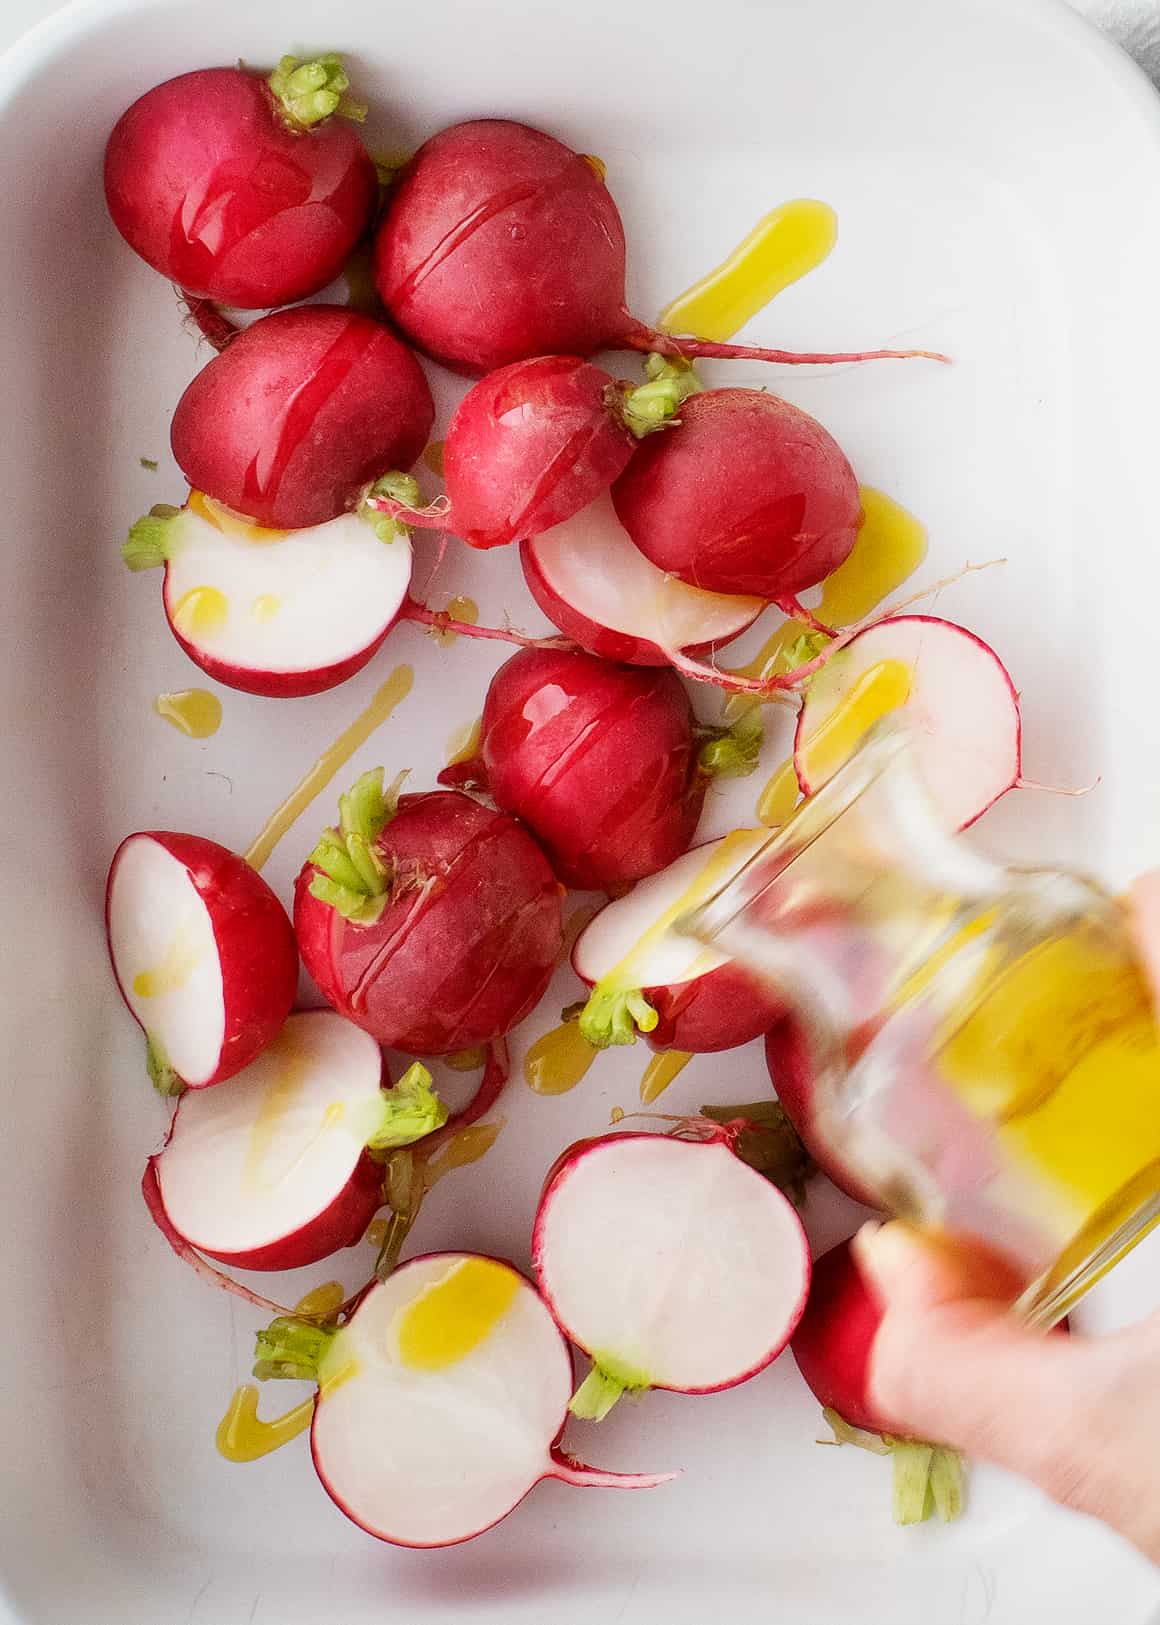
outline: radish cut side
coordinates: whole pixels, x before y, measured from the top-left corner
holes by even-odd
[[[696,1142],[655,1134],[621,1134],[583,1145],[557,1171],[542,1198],[534,1232],[533,1257],[541,1288],[563,1331],[592,1357],[604,1382],[614,1389],[652,1386],[693,1393],[729,1388],[762,1370],[786,1346],[805,1308],[810,1276],[809,1246],[793,1207],[776,1187],[742,1162],[724,1141]]]
[[[196,493],[190,503],[166,524],[164,610],[176,637],[193,659],[224,681],[245,687],[244,678],[281,680],[286,692],[312,691],[350,675],[372,653],[399,615],[410,589],[412,544],[401,530],[384,542],[370,523],[352,513],[304,530],[277,532],[256,527]]]
[[[125,841],[111,870],[107,899],[107,926],[110,954],[123,997],[155,1048],[182,1080],[194,1086],[210,1081],[218,1070],[225,1037],[226,1017],[222,967],[210,912],[186,865],[150,835],[142,834]]]
[[[573,1381],[569,1353],[549,1311],[530,1283],[504,1262],[472,1255],[446,1254],[416,1258],[371,1289],[346,1327],[337,1332],[319,1368],[319,1396],[312,1429],[312,1455],[322,1483],[338,1506],[367,1532],[397,1544],[428,1548],[457,1543],[480,1533],[504,1517],[540,1479],[555,1476],[569,1482],[649,1487],[661,1478],[606,1475],[582,1467],[555,1450]]]
[[[725,645],[748,628],[767,605],[761,598],[718,594],[693,587],[657,568],[633,543],[613,510],[611,498],[607,493],[576,516],[522,544],[522,558],[527,582],[542,611],[564,632],[605,658],[633,659],[613,646],[617,637],[647,645],[653,652],[651,659],[638,652],[637,663],[663,663],[666,652]]]
[[[383,1063],[380,1048],[370,1036],[333,1012],[314,1011],[291,1015],[277,1038],[240,1074],[217,1088],[187,1093],[178,1104],[168,1142],[155,1163],[160,1198],[172,1226],[197,1249],[217,1258],[232,1259],[269,1249],[320,1218],[347,1191],[382,1116]],[[369,1180],[372,1198],[381,1175]]]
[[[1017,691],[995,651],[968,629],[938,617],[897,616],[865,629],[823,667],[807,685],[795,735],[795,769],[804,795],[814,794],[852,753],[868,728],[884,714],[896,716],[910,730],[917,768],[950,828],[964,830],[1019,780],[1021,760],[1021,727]],[[895,668],[904,668],[908,681],[901,687],[891,680]]]

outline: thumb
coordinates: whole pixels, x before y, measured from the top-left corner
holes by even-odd
[[[1073,1420],[1088,1353],[1083,1344],[1025,1329],[1009,1311],[1020,1285],[1004,1263],[986,1254],[947,1247],[923,1238],[901,1223],[865,1227],[855,1240],[855,1255],[884,1314],[871,1351],[867,1386],[872,1405],[902,1432],[949,1444],[1041,1481],[1053,1475],[1061,1445]]]

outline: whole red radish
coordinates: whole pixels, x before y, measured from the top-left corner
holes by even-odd
[[[282,1028],[297,990],[298,956],[293,932],[283,907],[267,883],[240,857],[204,837],[175,832],[154,831],[131,834],[119,845],[109,869],[105,905],[106,934],[114,974],[125,1003],[146,1034],[150,1075],[161,1092],[209,1087],[234,1076],[264,1050]]]
[[[594,1367],[570,1406],[576,1415],[600,1420],[624,1392],[654,1387],[689,1393],[709,1393],[735,1386],[762,1371],[785,1348],[805,1308],[810,1276],[809,1248],[799,1218],[783,1192],[735,1155],[731,1130],[694,1118],[695,1138],[649,1133],[619,1133],[582,1141],[555,1163],[542,1194],[533,1231],[533,1263],[541,1290],[563,1332],[590,1355]]]
[[[633,454],[640,438],[664,425],[688,393],[699,387],[687,365],[658,363],[649,382],[633,388],[579,357],[552,355],[514,363],[489,374],[468,392],[453,415],[444,445],[443,472],[448,502],[418,512],[384,498],[371,498],[373,505],[410,523],[451,532],[475,548],[490,548],[535,535],[572,517],[608,489]]]
[[[134,572],[164,565],[163,603],[169,627],[185,653],[215,680],[235,689],[276,697],[307,696],[339,685],[367,665],[406,606],[411,579],[412,551],[406,528],[366,508],[302,530],[278,531],[259,527],[195,490],[182,510],[158,506],[134,524],[121,551],[125,562]],[[396,476],[396,490],[408,476]]]
[[[327,830],[296,880],[294,922],[304,963],[333,1007],[387,1045],[418,1055],[444,1054],[475,1046],[506,1033],[539,1002],[558,960],[562,941],[561,889],[539,847],[514,820],[454,791],[401,796],[384,795],[381,769],[364,775],[340,802],[339,828]]]
[[[521,543],[520,556],[526,582],[536,603],[561,632],[590,652],[603,658],[643,666],[667,665],[684,655],[694,656],[723,647],[746,630],[767,606],[763,598],[707,593],[661,571],[633,545],[605,494],[568,520]]]
[[[179,401],[170,430],[173,453],[190,485],[264,526],[286,530],[322,524],[354,506],[370,481],[392,469],[409,469],[425,446],[434,420],[434,407],[423,371],[409,350],[379,321],[339,307],[316,305],[275,312],[244,330],[192,380]]]
[[[313,1380],[318,1386],[311,1431],[311,1458],[323,1487],[347,1518],[382,1541],[423,1549],[451,1545],[476,1537],[508,1515],[538,1482],[550,1478],[581,1487],[651,1488],[675,1476],[610,1473],[584,1466],[560,1447],[572,1382],[571,1355],[545,1304],[530,1284],[506,1261],[474,1254],[444,1253],[412,1258],[362,1295],[350,1319],[336,1329],[281,1316],[257,1336],[255,1377]]]
[[[597,1048],[630,1044],[642,1033],[653,1047],[700,1053],[729,1049],[763,1035],[785,1012],[784,1000],[722,955],[671,929],[679,918],[704,903],[718,888],[726,884],[769,836],[766,830],[739,830],[687,852],[666,869],[640,882],[628,895],[607,904],[582,931],[572,951],[572,967],[592,990],[578,1023],[585,1038]]]
[[[204,69],[181,75],[143,94],[117,121],[105,150],[104,185],[110,216],[129,245],[157,271],[193,294],[239,308],[268,308],[301,299],[320,290],[337,275],[368,223],[378,194],[376,169],[359,136],[343,119],[361,119],[364,111],[346,96],[350,85],[339,58],[330,54],[306,63],[285,57],[268,79],[239,67]]]
[[[881,1208],[881,1200],[842,1160],[829,1141],[816,1127],[814,1097],[816,1080],[810,1054],[808,1036],[799,1019],[787,1014],[766,1035],[765,1052],[768,1071],[779,1103],[813,1161],[838,1189],[856,1201],[871,1207]]]
[[[880,351],[840,355],[799,354],[674,337],[651,328],[630,315],[625,302],[625,242],[622,222],[597,159],[577,153],[546,133],[510,120],[472,120],[443,130],[419,147],[396,181],[376,241],[375,282],[391,318],[421,351],[458,371],[478,375],[530,357],[557,354],[586,357],[603,348],[626,348],[684,357],[732,357],[792,362],[845,361],[928,352]]]
[[[394,1148],[414,1143],[447,1121],[447,1109],[432,1090],[430,1074],[416,1062],[392,1088],[379,1047],[371,1036],[333,1012],[316,1010],[291,1015],[273,1043],[221,1089],[186,1093],[178,1104],[164,1149],[149,1160],[144,1187],[146,1200],[159,1223],[201,1253],[235,1268],[266,1271],[295,1268],[314,1263],[361,1239],[375,1211],[383,1204],[383,1156]]]
[[[876,1412],[868,1393],[869,1362],[882,1314],[856,1263],[848,1241],[815,1259],[808,1303],[790,1345],[799,1370],[823,1408],[838,1444],[852,1443],[893,1457],[895,1522],[923,1522],[935,1510],[944,1522],[958,1516],[963,1506],[962,1467],[956,1452],[895,1436],[889,1422]]]
[[[726,388],[697,394],[683,405],[680,432],[647,440],[612,489],[616,513],[635,545],[660,569],[694,586],[721,593],[755,594],[796,613],[796,596],[832,573],[850,554],[863,516],[855,473],[837,443],[814,418],[779,398],[754,389]]]
[[[692,839],[712,776],[752,771],[760,745],[760,726],[731,736],[708,728],[701,738],[686,691],[672,671],[618,666],[580,652],[530,649],[518,651],[493,676],[484,706],[478,756],[474,762],[444,771],[439,782],[483,785],[501,809],[523,819],[543,846],[559,879],[576,889],[615,889],[660,870],[686,850]]]

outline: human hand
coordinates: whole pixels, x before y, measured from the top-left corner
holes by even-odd
[[[1009,1309],[1021,1286],[1001,1262],[978,1253],[952,1252],[899,1223],[867,1226],[854,1241],[855,1256],[885,1312],[870,1355],[869,1392],[873,1406],[904,1433],[948,1444],[1024,1475],[1062,1504],[1097,1517],[1127,1537],[1154,1562],[1160,1563],[1160,1313],[1131,1329],[1101,1338],[1044,1336],[1019,1324]],[[1131,893],[1135,936],[1156,996],[1160,988],[1160,871],[1140,878]]]

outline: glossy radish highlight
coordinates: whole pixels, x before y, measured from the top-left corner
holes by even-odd
[[[535,535],[570,518],[606,491],[626,466],[641,437],[663,426],[686,396],[699,387],[688,366],[656,360],[650,381],[635,388],[576,356],[544,356],[497,369],[470,390],[453,415],[444,444],[443,469],[447,500],[417,511],[387,498],[371,498],[372,505],[411,524],[450,532],[476,548],[492,548]]]
[[[365,111],[349,97],[349,81],[337,55],[300,63],[287,56],[267,79],[241,68],[210,68],[181,75],[145,92],[118,120],[107,145],[104,172],[105,196],[115,226],[132,248],[158,272],[196,295],[240,308],[270,308],[310,296],[336,277],[370,219],[378,193],[376,169],[359,136],[344,120],[361,120]]]
[[[651,1488],[676,1476],[608,1473],[582,1465],[559,1446],[572,1385],[571,1356],[547,1308],[530,1283],[505,1262],[473,1254],[445,1253],[413,1258],[367,1292],[346,1325],[329,1330],[282,1318],[258,1336],[255,1376],[314,1379],[319,1384],[311,1432],[311,1455],[321,1483],[341,1511],[368,1533],[393,1544],[423,1548],[452,1545],[476,1537],[508,1515],[539,1481],[554,1478],[579,1487]]]
[[[434,419],[433,399],[421,368],[409,350],[379,321],[339,307],[315,305],[275,312],[244,330],[192,380],[177,405],[171,428],[172,453],[190,485],[267,528],[292,529],[322,524],[356,505],[370,482],[392,470],[409,470],[427,442]]]
[[[656,1387],[688,1393],[710,1393],[734,1386],[764,1370],[786,1346],[805,1308],[810,1276],[809,1248],[797,1213],[782,1192],[734,1154],[730,1129],[692,1119],[700,1138],[688,1139],[657,1133],[620,1133],[582,1142],[566,1153],[549,1175],[535,1220],[532,1260],[541,1290],[564,1333],[591,1357],[593,1369],[574,1397],[570,1408],[578,1416],[601,1419],[624,1392]]]
[[[623,526],[640,551],[660,569],[695,587],[726,594],[752,594],[780,605],[787,613],[813,619],[797,602],[797,596],[829,575],[850,555],[863,517],[856,475],[836,441],[813,417],[775,396],[753,389],[727,388],[695,395],[682,407],[680,432],[647,440],[613,488],[613,505]]]
[[[715,950],[674,932],[674,923],[729,881],[768,837],[767,830],[740,830],[696,848],[600,911],[579,936],[572,953],[573,968],[592,990],[579,1020],[583,1036],[597,1048],[634,1043],[639,1032],[656,1048],[670,1048],[699,1053],[729,1049],[763,1035],[784,1012],[784,1001]]]
[[[326,830],[297,879],[294,916],[302,959],[330,1004],[383,1043],[411,1054],[438,1055],[465,1049],[504,1035],[530,1011],[542,995],[558,961],[562,940],[561,890],[541,849],[514,820],[452,790],[396,797],[383,789],[382,769],[364,775],[341,801],[339,826]]]
[[[341,684],[368,663],[406,607],[412,572],[412,549],[407,531],[384,516],[361,511],[301,530],[279,531],[261,528],[195,490],[184,509],[157,507],[133,526],[121,554],[134,572],[164,564],[163,603],[170,629],[189,658],[220,683],[248,692],[280,697],[314,694]]]
[[[150,1160],[149,1171],[164,1218],[180,1237],[199,1252],[237,1269],[280,1270],[308,1265],[360,1240],[384,1199],[382,1154],[431,1134],[447,1120],[447,1110],[432,1090],[430,1075],[416,1063],[392,1089],[378,1044],[366,1032],[328,1010],[292,1014],[276,1038],[249,1066],[219,1089],[187,1093],[178,1104],[164,1150]]]
[[[625,304],[625,238],[620,214],[603,180],[603,165],[540,131],[512,120],[473,120],[445,129],[420,146],[395,182],[376,242],[375,275],[380,296],[393,320],[421,351],[459,371],[479,375],[530,357],[559,354],[586,357],[601,349],[632,349],[682,357],[730,357],[795,363],[842,361],[931,354],[924,351],[871,351],[854,354],[804,354],[717,343],[661,333],[632,317]]]
[[[877,1414],[868,1396],[868,1367],[881,1313],[859,1270],[847,1241],[815,1260],[808,1304],[790,1345],[801,1375],[821,1404],[837,1444],[853,1444],[893,1458],[895,1522],[909,1524],[924,1521],[935,1511],[944,1522],[959,1516],[964,1504],[962,1465],[955,1451],[895,1436],[887,1422]]]
[[[616,889],[664,868],[690,846],[711,778],[749,773],[756,764],[761,739],[759,714],[750,714],[736,730],[699,729],[683,686],[673,672],[618,666],[578,651],[522,650],[493,676],[483,711],[478,758],[440,774],[440,782],[484,786],[501,809],[522,819],[542,844],[559,879],[578,889]]]
[[[297,986],[298,956],[293,933],[282,905],[267,884],[242,858],[202,836],[152,830],[128,836],[118,848],[109,870],[105,907],[106,934],[114,974],[125,1003],[147,1036],[149,1073],[163,1094],[218,1084],[242,1070],[276,1037],[291,1007]]]
[[[542,612],[565,634],[586,650],[605,659],[645,666],[673,664],[681,655],[696,656],[723,647],[744,632],[767,607],[761,597],[717,594],[696,588],[655,566],[633,543],[615,513],[609,495],[602,495],[581,513],[521,544],[521,561],[527,586]]]

